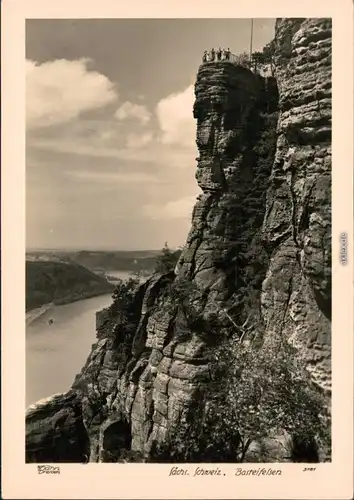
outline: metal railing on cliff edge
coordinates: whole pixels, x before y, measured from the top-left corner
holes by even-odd
[[[260,75],[264,77],[270,77],[274,76],[270,63],[257,63],[252,60],[252,56],[244,53],[238,55],[232,54],[229,50],[221,49],[217,50],[213,49],[210,51],[205,51],[202,58],[202,66],[207,65],[213,63],[223,62],[224,63],[230,63],[236,66],[240,66],[248,69],[254,73]]]
[[[235,55],[228,50],[222,49],[217,50],[213,49],[210,51],[205,51],[202,60],[202,64],[206,64],[214,62],[227,62],[231,63],[235,65],[242,66],[250,69],[251,65],[251,61],[250,57],[246,54]]]

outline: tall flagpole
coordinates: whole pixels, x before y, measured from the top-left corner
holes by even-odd
[[[252,17],[251,22],[251,31],[250,48],[250,64],[251,62],[252,51],[253,37],[253,28],[254,20]]]

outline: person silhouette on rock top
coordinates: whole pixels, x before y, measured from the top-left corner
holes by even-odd
[[[220,46],[217,52],[217,58],[219,62],[221,60],[221,56],[222,52]]]
[[[202,58],[203,62],[203,63],[207,62],[207,56],[208,54],[206,50],[205,49],[203,56],[203,60]]]
[[[228,48],[225,52],[226,60],[228,60],[229,62],[230,58],[230,49]]]
[[[211,50],[210,56],[211,54],[211,61],[214,61],[215,59],[215,51],[213,47]]]

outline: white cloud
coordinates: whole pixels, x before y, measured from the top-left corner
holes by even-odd
[[[28,73],[27,86],[28,103],[27,118],[29,128],[56,123],[63,122],[61,129],[49,129],[44,136],[28,134],[27,143],[30,148],[49,150],[54,152],[71,154],[77,156],[87,156],[134,161],[144,164],[167,166],[171,169],[194,169],[197,152],[195,141],[196,126],[192,111],[194,99],[193,85],[178,93],[172,94],[159,102],[154,110],[157,120],[152,121],[152,115],[144,104],[134,104],[127,101],[114,113],[104,119],[80,119],[79,114],[90,107],[101,105],[118,97],[107,78],[95,72],[88,71],[86,67],[87,60],[74,61],[59,60],[41,65],[27,60]],[[129,117],[134,119],[129,123],[125,122]],[[84,99],[91,95],[97,99]]]
[[[100,172],[96,172],[80,170],[81,171],[67,171],[65,176],[81,181],[91,182],[103,184],[109,183],[120,184],[122,183],[127,184],[138,184],[143,183],[156,184],[160,184],[161,182],[159,178],[155,176],[141,172],[118,172],[114,173]]]
[[[98,132],[99,136],[99,138],[103,140],[103,141],[107,141],[115,138],[116,136],[116,130],[112,129],[108,129],[110,130],[103,130]]]
[[[153,138],[153,133],[151,132],[147,132],[145,133],[139,134],[133,133],[135,134],[128,134],[126,141],[126,144],[128,148],[138,148],[138,149],[147,145],[152,142]]]
[[[162,133],[162,142],[166,144],[173,144],[185,146],[193,146],[195,143],[196,125],[193,116],[193,106],[195,98],[194,93],[194,86],[192,85],[180,93],[172,94],[159,102],[156,109],[157,116]]]
[[[40,64],[30,60],[26,60],[26,120],[28,128],[33,128],[66,122],[75,118],[83,112],[104,106],[115,101],[118,97],[113,84],[107,77],[95,71],[91,71],[87,69],[88,59],[81,59],[72,61],[61,59]]]
[[[28,145],[29,148],[60,153],[71,154],[74,156],[89,156],[97,158],[113,158],[119,160],[135,161],[141,164],[163,165],[166,170],[174,172],[174,169],[189,170],[193,172],[196,166],[196,151],[184,148],[171,150],[171,148],[152,139],[150,140],[149,133],[146,133],[146,137],[135,134],[131,136],[127,144],[123,147],[105,144],[103,138],[99,139],[97,142],[91,138],[73,137],[66,137],[58,139],[32,139]],[[141,147],[144,147],[144,154],[142,154]]]
[[[127,101],[116,111],[115,116],[118,120],[132,119],[136,119],[143,124],[149,123],[151,116],[148,110],[145,105],[134,104],[128,101]]]
[[[177,200],[168,202],[164,205],[145,205],[143,208],[143,213],[146,217],[157,220],[160,219],[191,219],[192,211],[194,206],[196,202],[196,196],[187,196]]]

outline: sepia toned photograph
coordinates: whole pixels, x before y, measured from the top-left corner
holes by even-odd
[[[184,475],[184,464],[199,463],[195,475],[221,475],[218,464],[271,464],[274,475],[277,463],[315,464],[332,461],[331,443],[332,173],[332,23],[331,18],[151,19],[26,19],[26,387],[25,442],[27,463],[171,463],[170,475]]]

